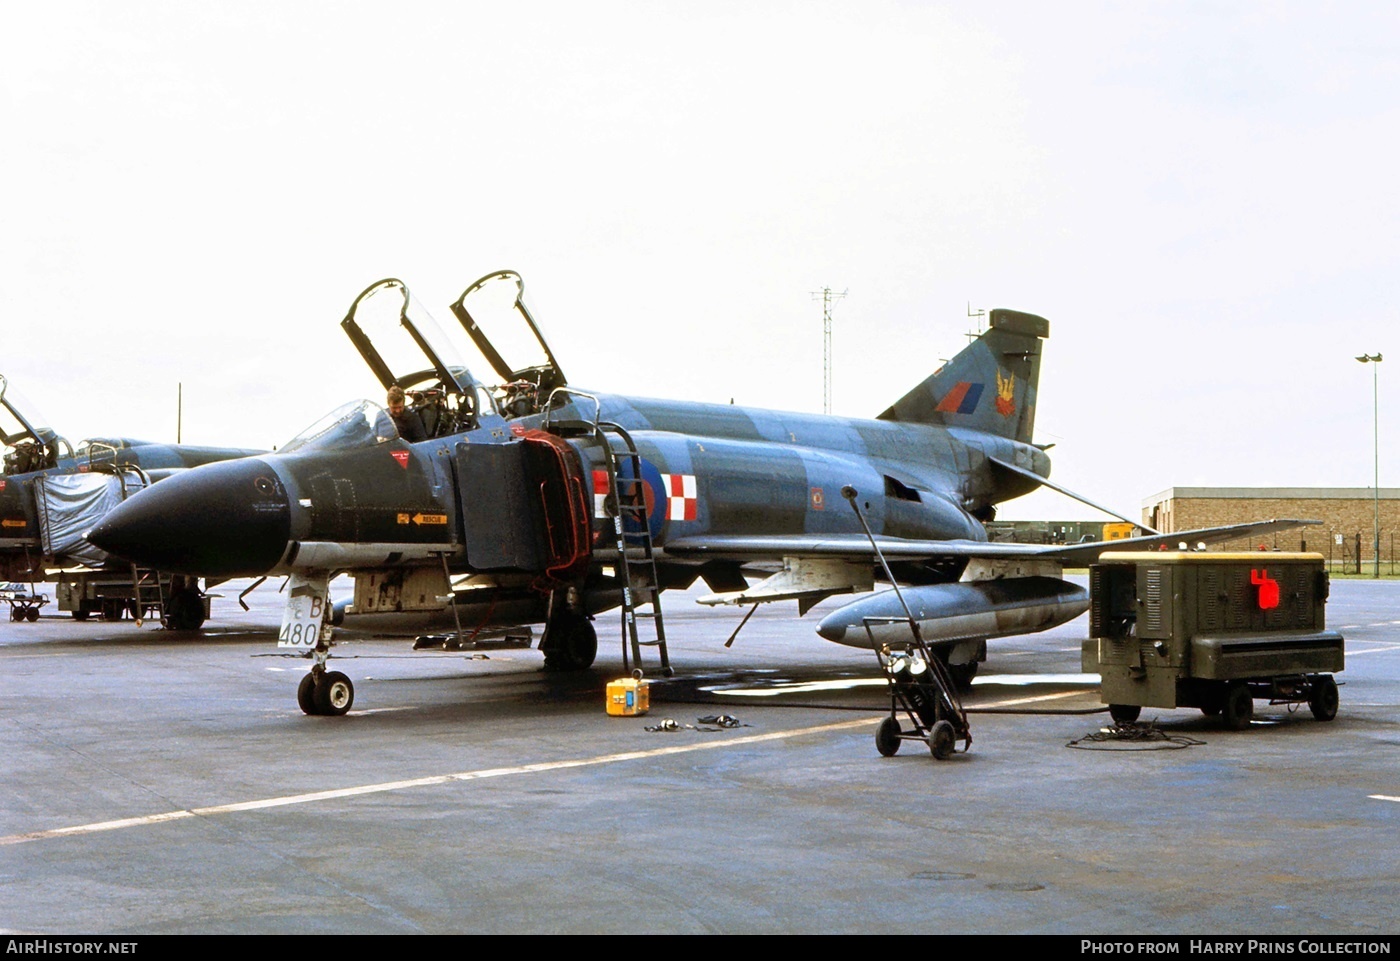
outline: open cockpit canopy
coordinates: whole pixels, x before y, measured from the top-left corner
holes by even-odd
[[[491,273],[471,284],[450,308],[491,367],[505,381],[497,399],[504,415],[529,413],[541,408],[548,402],[551,391],[567,383],[563,373],[524,301],[523,279],[515,271],[504,270]],[[483,325],[490,325],[492,337],[488,339]]]
[[[395,385],[407,392],[430,436],[442,436],[476,427],[480,415],[495,413],[489,393],[480,387],[440,326],[400,280],[389,278],[369,286],[356,298],[341,325],[386,392]]]
[[[3,443],[3,473],[7,475],[23,474],[55,466],[60,458],[72,458],[73,451],[67,440],[58,436],[32,402],[11,385],[4,376],[0,374],[0,439]]]
[[[451,393],[466,394],[474,383],[470,373],[435,320],[416,300],[401,280],[389,278],[371,285],[357,297],[343,321],[342,326],[385,389],[395,385],[406,389],[436,380],[439,387]]]

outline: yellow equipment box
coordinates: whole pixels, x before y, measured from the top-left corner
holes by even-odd
[[[646,714],[649,709],[649,699],[648,682],[642,678],[642,671],[634,671],[632,677],[618,679],[608,683],[606,689],[606,710],[610,716],[637,716]]]

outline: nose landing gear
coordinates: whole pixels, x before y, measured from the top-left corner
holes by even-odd
[[[316,716],[341,716],[349,711],[354,701],[354,687],[349,677],[338,671],[326,671],[333,635],[329,597],[329,572],[318,572],[309,575],[293,574],[288,580],[288,593],[279,640],[279,647],[296,651],[314,660],[312,667],[299,683],[297,691],[297,704],[305,714]]]
[[[353,684],[346,674],[336,671],[325,671],[324,665],[316,664],[303,678],[298,686],[297,695],[298,704],[305,714],[316,716],[340,716],[348,712],[353,704],[354,694]]]

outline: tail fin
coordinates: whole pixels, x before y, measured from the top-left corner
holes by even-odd
[[[1032,437],[1041,353],[1041,339],[1049,336],[1049,322],[1039,316],[1006,309],[993,309],[990,316],[990,328],[926,380],[878,416],[884,420],[971,428],[1029,443]]]

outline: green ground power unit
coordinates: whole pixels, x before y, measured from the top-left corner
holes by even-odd
[[[1255,698],[1277,704],[1307,704],[1318,720],[1332,720],[1339,704],[1334,674],[1344,667],[1343,636],[1324,627],[1329,581],[1322,554],[1271,551],[1227,553],[1177,551],[1104,553],[1090,569],[1090,637],[1082,645],[1083,670],[1101,675],[1101,695],[1116,722],[1135,722],[1142,707],[1195,707],[1210,715],[1222,715],[1229,728],[1248,728]]]

